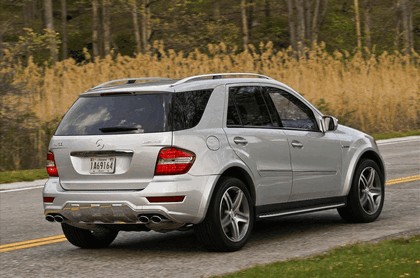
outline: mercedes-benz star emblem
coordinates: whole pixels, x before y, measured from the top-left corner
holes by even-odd
[[[96,147],[101,150],[102,149],[104,148],[104,144],[102,139],[100,139],[96,141]]]

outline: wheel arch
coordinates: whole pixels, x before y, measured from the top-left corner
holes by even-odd
[[[354,158],[350,165],[349,169],[347,173],[343,190],[343,195],[348,195],[348,194],[350,190],[354,175],[355,172],[357,168],[361,161],[365,159],[369,159],[375,162],[378,166],[380,170],[383,182],[385,182],[386,177],[385,172],[385,166],[383,160],[379,154],[373,149],[368,148],[363,151],[362,150],[358,156],[354,156]]]
[[[247,188],[251,196],[253,204],[251,205],[255,206],[256,198],[256,193],[254,183],[251,177],[247,171],[240,167],[236,166],[235,166],[225,170],[222,174],[221,177],[232,177],[237,178],[243,182]]]

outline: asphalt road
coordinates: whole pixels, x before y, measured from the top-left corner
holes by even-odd
[[[387,186],[384,210],[377,222],[366,224],[348,224],[343,222],[335,210],[281,218],[258,223],[255,228],[249,242],[243,250],[233,253],[209,253],[198,244],[192,231],[162,234],[151,232],[121,232],[109,249],[95,250],[84,250],[76,248],[66,241],[0,253],[0,277],[190,277],[204,277],[231,272],[250,267],[254,265],[307,256],[323,252],[332,248],[358,242],[372,241],[409,234],[420,234],[420,180]],[[44,220],[42,209],[41,188],[35,187],[29,190],[15,191],[7,191],[5,186],[0,185],[0,227],[0,246],[7,244],[62,234],[58,224],[50,223]],[[402,139],[390,140],[380,142],[380,150],[385,159],[388,174],[387,180],[416,175],[420,175],[420,136]]]

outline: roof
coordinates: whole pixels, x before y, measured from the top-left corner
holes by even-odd
[[[211,89],[216,87],[216,86],[240,81],[243,82],[261,82],[262,80],[271,81],[270,83],[285,85],[267,76],[253,73],[216,73],[214,74],[208,74],[192,76],[182,79],[175,79],[155,77],[133,78],[118,79],[106,82],[96,86],[88,90],[83,94],[94,94],[126,92],[138,92],[142,91],[155,92],[171,92],[188,90],[193,88],[201,87],[204,89]]]

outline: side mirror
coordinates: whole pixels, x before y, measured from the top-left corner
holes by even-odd
[[[329,116],[323,116],[322,119],[323,126],[323,130],[324,132],[331,131],[335,131],[337,129],[338,125],[338,121],[335,117]]]

